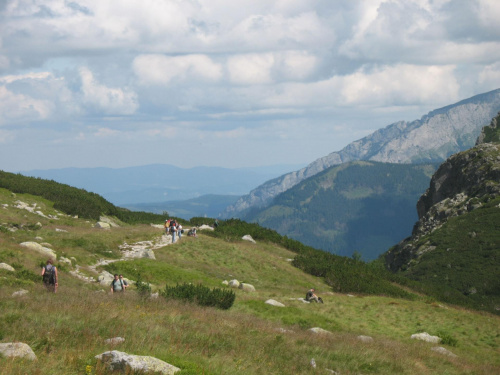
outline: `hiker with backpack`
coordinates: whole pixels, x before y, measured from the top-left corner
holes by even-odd
[[[57,292],[58,282],[58,276],[57,269],[53,264],[53,262],[50,258],[49,261],[48,259],[45,266],[43,266],[41,273],[43,282],[48,291],[54,292],[55,293]]]
[[[123,279],[124,278],[120,279],[118,274],[114,274],[114,278],[112,282],[111,283],[111,291],[112,293],[119,292],[124,292],[126,288],[125,284],[124,283]]]

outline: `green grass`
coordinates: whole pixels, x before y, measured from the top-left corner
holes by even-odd
[[[85,283],[71,276],[69,266],[60,268],[60,288],[57,294],[48,294],[37,279],[44,257],[20,246],[20,242],[41,238],[52,245],[56,252],[70,258],[74,256],[81,267],[90,266],[107,255],[101,249],[110,249],[114,258],[120,244],[153,239],[162,235],[162,230],[146,225],[127,225],[107,231],[92,228],[92,222],[68,217],[52,220],[21,210],[0,208],[0,222],[41,223],[42,229],[0,233],[0,261],[17,266],[22,273],[0,270],[0,342],[22,341],[31,346],[38,358],[36,362],[0,358],[1,374],[85,374],[88,369],[92,375],[110,374],[93,357],[105,351],[114,349],[137,355],[150,355],[183,369],[179,374],[318,374],[330,369],[342,374],[491,374],[500,372],[500,316],[459,308],[422,296],[414,300],[357,294],[334,293],[322,278],[304,273],[288,261],[297,254],[270,242],[258,240],[256,244],[230,238],[217,238],[200,233],[198,238],[183,237],[178,243],[155,250],[156,261],[144,259],[116,262],[106,267],[110,271],[119,272],[132,279],[139,275],[158,289],[184,283],[201,283],[208,287],[225,288],[221,281],[235,278],[254,285],[257,292],[249,293],[235,288],[236,298],[229,311],[174,300],[141,298],[133,285],[125,294],[109,295],[107,287]],[[445,338],[444,346],[459,358],[444,357],[429,350],[434,345],[409,339],[411,334],[424,331]],[[315,287],[325,304],[305,304],[298,300],[311,287]],[[117,336],[125,337],[125,343],[115,346],[106,345],[103,340]],[[315,335],[308,331],[311,327],[320,327],[332,333],[328,335]],[[269,298],[283,303],[286,307],[274,307],[264,303]],[[11,297],[12,293],[22,288],[30,294],[17,298]],[[373,343],[361,343],[357,335],[373,336]],[[315,371],[310,365],[311,357],[318,363]],[[37,199],[19,195],[16,199]],[[48,203],[41,211],[52,209]],[[68,230],[59,233],[56,228]]]

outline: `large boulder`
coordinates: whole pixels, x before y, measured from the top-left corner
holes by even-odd
[[[11,266],[8,264],[4,263],[0,263],[0,269],[3,269],[8,271],[15,272],[15,269]]]
[[[96,228],[109,230],[110,228],[111,230],[111,226],[110,224],[105,222],[100,221],[96,223],[94,227]]]
[[[43,246],[37,242],[29,241],[28,242],[24,242],[20,244],[20,246],[36,251],[43,255],[53,259],[57,259],[57,255],[54,250],[51,249]]]
[[[176,367],[156,358],[149,356],[142,356],[132,355],[124,352],[116,351],[108,351],[94,357],[106,365],[109,370],[116,371],[114,370],[145,373],[159,373],[165,375],[172,375],[182,370]]]
[[[441,340],[441,338],[437,336],[433,336],[427,333],[428,332],[422,332],[424,333],[419,333],[411,335],[411,339],[415,339],[424,341],[432,343],[439,343]]]
[[[240,283],[240,286],[239,284],[238,288],[244,290],[242,291],[251,292],[255,292],[256,290],[254,286],[250,284],[246,283]]]
[[[285,305],[284,304],[272,299],[268,299],[270,300],[266,300],[265,303],[273,306],[281,307],[285,307]]]
[[[242,238],[242,240],[248,241],[253,243],[255,244],[256,242],[252,237],[251,235],[244,235]]]
[[[29,345],[24,343],[16,342],[14,343],[0,343],[0,352],[3,356],[8,357],[16,357],[25,358],[31,360],[38,360],[35,354]]]

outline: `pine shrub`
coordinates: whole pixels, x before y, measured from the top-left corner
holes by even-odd
[[[177,284],[174,288],[167,285],[161,293],[162,296],[168,299],[178,299],[196,303],[202,306],[214,307],[226,310],[232,306],[236,297],[234,291],[217,288],[211,289],[200,284],[196,285],[185,283],[181,285]]]

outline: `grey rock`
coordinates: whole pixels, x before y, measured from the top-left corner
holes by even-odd
[[[246,283],[240,283],[240,286],[239,284],[238,288],[244,290],[242,291],[251,292],[255,292],[256,290],[254,286],[250,284]]]
[[[20,246],[33,250],[45,256],[55,259],[57,259],[57,255],[54,250],[51,249],[43,246],[40,244],[36,242],[28,241],[29,242],[24,242],[20,244]]]
[[[242,240],[248,241],[254,243],[255,245],[256,241],[250,236],[252,235],[244,235],[242,238]]]
[[[15,272],[15,269],[11,266],[8,264],[4,263],[0,263],[0,269],[3,269],[8,271]]]
[[[315,334],[332,334],[331,332],[323,329],[319,327],[314,327],[307,330]]]
[[[411,335],[411,339],[415,339],[428,342],[435,343],[439,343],[441,340],[441,338],[437,336],[433,336],[427,333],[428,332],[422,332],[424,333],[419,333]]]
[[[8,357],[16,357],[25,358],[31,360],[37,360],[37,358],[30,346],[24,343],[18,342],[12,343],[0,343],[0,352],[3,356]]]
[[[365,343],[369,343],[374,341],[374,339],[372,337],[368,336],[361,335],[357,337],[357,339]]]
[[[228,285],[233,288],[239,288],[240,284],[239,280],[233,279],[229,281]]]
[[[265,303],[273,306],[281,307],[285,307],[285,305],[284,304],[277,301],[273,299],[269,299],[265,301]]]
[[[12,297],[16,297],[23,296],[29,293],[29,291],[22,289],[18,291],[17,291],[12,294]]]
[[[432,347],[431,350],[438,353],[455,358],[458,356],[456,355],[450,351],[443,347]]]
[[[125,340],[125,338],[119,337],[113,337],[115,338],[106,339],[104,342],[109,345],[117,345],[123,343]]]
[[[101,361],[110,371],[133,371],[147,373],[160,373],[164,375],[172,375],[182,370],[176,367],[156,358],[149,356],[141,356],[133,355],[118,351],[108,351],[94,357]]]
[[[111,225],[110,224],[105,222],[100,221],[96,223],[94,227],[96,228],[108,230],[111,229]]]

